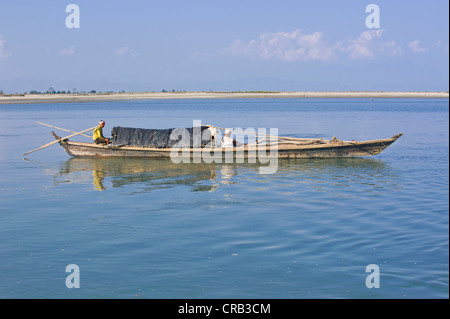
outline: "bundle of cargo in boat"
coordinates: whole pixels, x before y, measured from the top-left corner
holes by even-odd
[[[111,146],[134,146],[160,148],[169,148],[174,146],[179,147],[203,147],[210,143],[210,132],[206,126],[200,126],[202,127],[188,128],[154,129],[131,128],[123,127],[113,127],[111,131],[112,141]]]

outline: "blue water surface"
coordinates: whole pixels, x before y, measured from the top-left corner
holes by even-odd
[[[177,100],[173,99],[80,103],[48,103],[0,105],[0,298],[377,298],[449,298],[449,99],[261,99]],[[100,118],[106,121],[105,134],[114,126],[150,128],[190,127],[195,120],[221,127],[238,128],[277,128],[280,135],[293,137],[354,139],[361,140],[387,138],[401,132],[403,136],[381,154],[370,158],[297,160],[280,160],[275,174],[261,174],[257,164],[175,164],[168,160],[102,159],[70,158],[58,144],[22,157],[24,153],[52,141],[51,130],[62,136],[72,134],[36,124],[38,121],[75,131],[95,126]],[[80,288],[66,288],[66,266],[76,264],[80,271]],[[365,271],[368,265],[378,265],[380,288],[367,288],[366,279],[373,274]],[[90,141],[80,135],[72,140]]]

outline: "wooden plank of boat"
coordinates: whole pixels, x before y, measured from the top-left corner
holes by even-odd
[[[377,155],[401,137],[404,133],[400,133],[390,138],[364,141],[342,141],[335,139],[321,143],[299,144],[294,143],[290,144],[281,144],[276,146],[276,156],[279,158],[315,158],[346,157],[360,157]],[[172,148],[160,148],[129,146],[124,146],[116,147],[97,144],[93,143],[75,142],[67,140],[62,140],[52,132],[53,136],[70,156],[79,157],[125,157],[148,158],[171,158]],[[191,157],[196,156],[201,156],[202,152],[210,152],[211,156],[215,152],[221,152],[222,157],[225,157],[227,152],[233,151],[233,158],[239,157],[248,158],[260,152],[267,152],[268,156],[275,150],[268,145],[264,147],[256,145],[244,145],[226,149],[224,148],[192,148],[183,150]]]

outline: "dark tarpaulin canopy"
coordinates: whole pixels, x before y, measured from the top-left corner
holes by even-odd
[[[207,145],[210,141],[210,132],[206,126],[200,126],[202,127],[186,128],[158,129],[126,128],[128,127],[113,127],[111,131],[112,139],[112,146],[135,146],[161,148],[169,148],[174,146],[179,147],[199,147]]]

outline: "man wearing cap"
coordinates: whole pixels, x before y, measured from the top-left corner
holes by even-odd
[[[110,139],[103,136],[103,134],[102,130],[105,125],[105,121],[101,120],[100,122],[99,120],[99,126],[94,129],[93,133],[93,137],[94,143],[99,144],[106,144],[106,145],[110,143]]]

